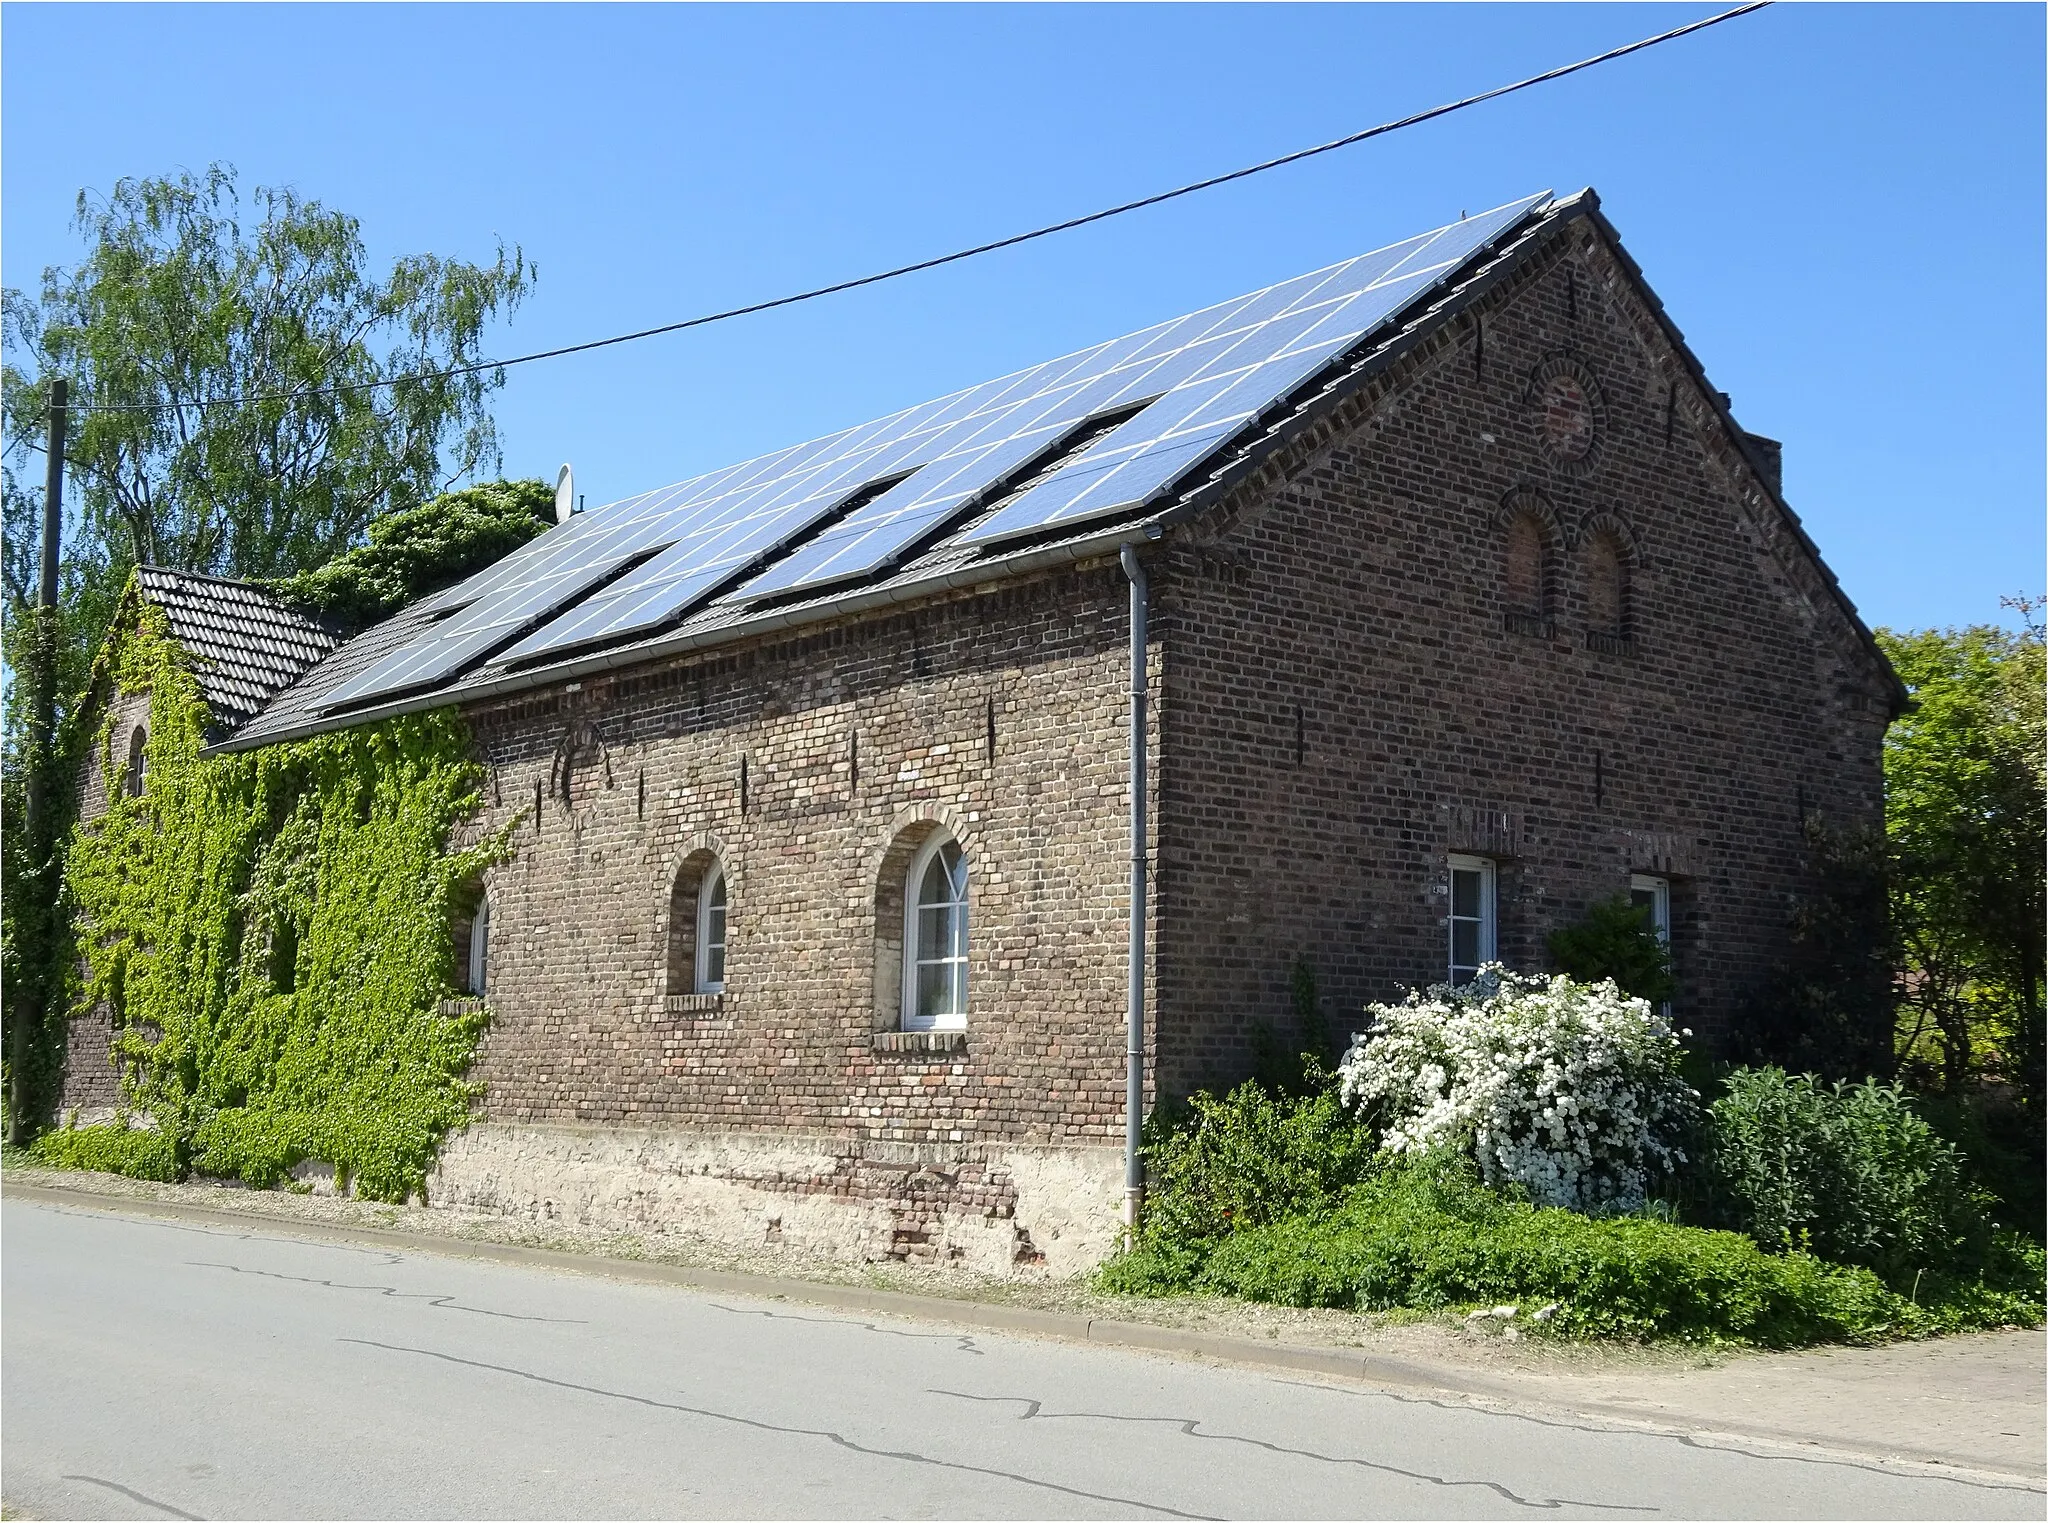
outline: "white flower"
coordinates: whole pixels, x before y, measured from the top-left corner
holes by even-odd
[[[1671,1140],[1698,1098],[1676,1076],[1681,1051],[1676,1035],[1645,1001],[1622,996],[1610,981],[1587,987],[1563,977],[1519,976],[1490,964],[1465,986],[1413,991],[1401,1004],[1370,1006],[1371,1028],[1355,1038],[1339,1070],[1345,1103],[1378,1111],[1385,1146],[1402,1151],[1449,1145],[1471,1151],[1489,1183],[1518,1182],[1539,1202],[1585,1209],[1634,1209],[1644,1198],[1650,1170],[1683,1160]]]

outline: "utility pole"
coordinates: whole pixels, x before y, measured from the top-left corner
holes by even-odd
[[[49,802],[46,795],[54,737],[56,673],[55,624],[58,597],[62,498],[69,387],[62,377],[50,382],[46,480],[41,543],[39,603],[31,649],[33,661],[30,738],[23,827],[32,871],[39,879],[47,875],[52,860],[46,839]],[[8,1143],[18,1146],[25,1135],[24,1112],[28,1095],[26,1073],[31,1028],[41,1025],[46,1014],[41,1003],[50,991],[41,983],[49,970],[41,969],[36,982],[38,998],[28,1011],[16,1011],[11,1035]],[[39,882],[45,915],[55,915],[56,884]]]

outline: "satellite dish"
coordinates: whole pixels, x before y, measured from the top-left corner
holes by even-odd
[[[555,515],[558,523],[566,523],[575,510],[575,499],[573,478],[571,466],[566,463],[560,467],[555,488]]]

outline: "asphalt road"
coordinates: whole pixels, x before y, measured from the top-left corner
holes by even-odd
[[[4,1325],[0,1325],[0,1489],[11,1512],[59,1518],[1216,1517],[1595,1517],[2042,1518],[2040,1489],[1750,1446],[1729,1446],[1118,1350],[858,1318],[803,1306],[219,1227],[10,1199],[4,1206]]]

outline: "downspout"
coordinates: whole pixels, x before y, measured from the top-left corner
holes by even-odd
[[[1147,645],[1148,585],[1133,545],[1126,543],[1120,549],[1121,565],[1130,583],[1130,899],[1127,1025],[1127,1099],[1123,1219],[1127,1246],[1134,1246],[1143,1203],[1144,1184],[1141,1139],[1144,1091],[1144,1057],[1147,842]]]

